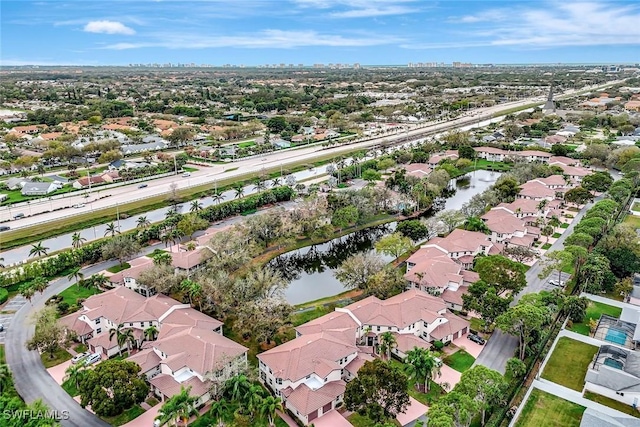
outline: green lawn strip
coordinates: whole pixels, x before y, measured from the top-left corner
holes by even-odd
[[[74,284],[58,294],[62,297],[64,302],[68,303],[70,306],[75,305],[80,298],[85,299],[100,292],[94,288],[87,288],[80,286]]]
[[[537,389],[533,389],[514,427],[579,427],[585,407],[576,404]]]
[[[198,168],[192,167],[184,166],[182,167],[183,171],[188,172],[195,172],[199,170]]]
[[[379,425],[365,416],[363,416],[357,413],[353,413],[346,419],[355,427],[375,427]],[[396,425],[400,426],[399,422],[395,419],[390,421]]]
[[[636,228],[640,228],[640,216],[631,215],[627,215],[624,220],[624,223],[630,224]]]
[[[49,238],[113,221],[118,210],[120,214],[136,215],[164,207],[169,205],[166,195],[159,195],[129,203],[84,213],[57,220],[47,221],[47,228],[37,225],[3,232],[3,238],[2,249],[5,250],[43,240]],[[334,159],[362,151],[361,147],[338,154],[327,154],[316,157],[312,163],[305,161],[296,162],[285,165],[287,173],[292,173],[305,169],[310,166],[316,167],[329,163]],[[250,184],[254,178],[261,176],[263,171],[244,174],[237,177],[221,179],[217,181],[218,189],[222,191],[235,184]],[[209,183],[178,191],[179,195],[185,202],[201,196],[213,188],[213,184]],[[264,169],[270,179],[280,176],[280,166]],[[229,170],[237,170],[237,167]]]
[[[246,148],[251,147],[256,145],[255,141],[251,140],[252,141],[247,141],[239,143],[238,146],[240,148]]]
[[[550,237],[555,238],[556,238],[556,239],[560,237],[561,237],[561,233],[555,233]]]
[[[300,313],[294,314],[290,316],[292,325],[295,327],[322,316],[332,311],[328,308],[324,306],[318,306],[314,309]]]
[[[601,404],[632,416],[640,418],[640,412],[636,409],[629,405],[624,403],[599,394],[588,391],[586,391],[584,395],[585,398]]]
[[[484,331],[484,320],[479,318],[474,317],[470,317],[469,320],[470,324],[470,328],[475,331],[478,332]]]
[[[589,320],[592,319],[598,321],[603,313],[616,318],[619,318],[622,310],[621,308],[609,305],[603,303],[590,301],[586,311],[586,314],[582,322],[574,323],[570,329],[574,332],[587,336],[590,336]]]
[[[159,400],[153,397],[149,397],[145,402],[151,407],[153,407],[159,403]]]
[[[464,350],[462,349],[444,358],[444,363],[459,372],[464,372],[472,366],[475,361],[475,358]]]
[[[125,262],[125,263],[114,266],[107,269],[107,271],[114,274],[131,267],[130,264],[129,264]]]
[[[141,415],[146,411],[138,405],[134,405],[133,407],[128,409],[122,413],[118,415],[111,417],[101,417],[104,421],[115,427],[120,426],[129,422]]]
[[[61,386],[68,394],[72,397],[78,396],[80,394],[74,382],[70,380],[65,380]]]
[[[41,359],[44,366],[47,369],[60,364],[69,360],[73,357],[72,355],[63,348],[59,348],[54,354],[54,359],[50,358],[48,353],[41,353]]]
[[[542,245],[542,249],[545,250],[549,249],[552,245],[553,244],[548,243],[544,243],[546,244]]]
[[[190,423],[188,427],[209,427],[218,425],[218,420],[213,417],[207,412]],[[222,419],[226,425],[249,425],[247,424],[235,424],[234,415],[238,408],[238,404],[234,402],[230,402],[227,411],[222,415]],[[268,420],[258,415],[251,420],[250,421],[252,427],[268,427]],[[287,423],[279,417],[276,417],[275,422],[275,427],[288,427]]]
[[[577,391],[582,391],[584,384],[584,379],[589,365],[592,361],[593,357],[598,350],[598,347],[570,339],[563,336],[558,342],[542,374],[543,378]]]
[[[0,364],[2,364],[6,363],[5,354],[4,344],[0,344]]]
[[[640,203],[636,202],[634,202],[632,208],[630,208],[634,211],[640,211]]]
[[[560,223],[560,228],[566,229],[568,228],[570,224],[568,223],[562,223],[561,225]]]

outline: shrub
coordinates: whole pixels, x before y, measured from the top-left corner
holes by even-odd
[[[442,341],[438,340],[435,340],[432,345],[436,350],[441,351],[443,349],[444,345]]]
[[[9,294],[6,288],[0,288],[0,304],[6,303],[5,302],[8,300]]]

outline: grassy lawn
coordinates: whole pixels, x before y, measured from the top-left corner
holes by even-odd
[[[4,345],[2,344],[0,344],[0,364],[2,364],[6,363],[5,356],[5,352]]]
[[[130,264],[125,262],[125,263],[108,268],[107,271],[114,274],[131,267]]]
[[[151,407],[152,407],[158,404],[159,402],[159,400],[153,397],[149,397],[145,402]]]
[[[580,392],[583,388],[585,375],[589,365],[598,349],[598,347],[563,337],[559,340],[541,376],[546,379]]]
[[[470,328],[475,331],[478,332],[484,331],[484,320],[479,318],[473,317],[472,316],[469,320],[470,324]]]
[[[627,215],[624,220],[624,223],[630,224],[636,228],[640,228],[640,217],[638,216],[631,215]]]
[[[474,364],[475,358],[464,350],[460,350],[444,358],[444,363],[459,372],[463,372],[470,368]]]
[[[477,159],[477,161],[474,161],[472,168],[474,167],[479,170],[483,169],[495,171],[507,171],[511,169],[511,166],[505,163],[501,162],[495,162],[489,161],[485,159]]]
[[[111,417],[102,417],[102,419],[111,425],[115,427],[120,426],[127,423],[141,415],[145,412],[139,405],[134,405],[133,407],[125,411],[121,414]]]
[[[548,243],[544,243],[546,244],[542,245],[542,249],[545,250],[549,249],[552,245],[553,244]]]
[[[311,320],[315,319],[324,315],[332,311],[328,308],[322,305],[321,306],[317,306],[314,310],[310,310],[302,313],[294,314],[290,315],[292,326],[298,326],[303,324]]]
[[[71,397],[79,396],[79,392],[74,382],[70,380],[66,380],[68,381],[63,382],[62,387]]]
[[[409,395],[418,401],[428,406],[432,405],[436,401],[438,400],[440,396],[444,395],[445,393],[441,386],[433,381],[430,381],[429,387],[429,391],[425,393],[420,392],[416,387],[416,382],[414,378],[409,378],[409,384],[408,391]],[[398,360],[392,358],[390,362],[393,365],[398,367],[404,372],[404,363]]]
[[[375,427],[380,424],[377,424],[365,416],[359,415],[358,413],[354,413],[346,418],[354,427]],[[392,420],[392,423],[399,426],[400,425],[396,420]]]
[[[601,404],[624,413],[640,418],[640,412],[636,409],[631,406],[613,399],[588,391],[586,391],[584,395],[585,398]]]
[[[192,167],[184,166],[182,167],[183,171],[188,172],[195,172],[199,170],[198,168]]]
[[[640,211],[640,203],[636,202],[634,202],[632,208],[630,208],[634,211]]]
[[[63,348],[59,348],[55,353],[53,359],[50,358],[48,353],[43,353],[40,355],[43,364],[45,368],[49,368],[60,364],[71,359],[73,356]]]
[[[550,237],[556,238],[556,239],[562,236],[561,235],[560,233],[555,233]]]
[[[251,140],[252,141],[247,141],[239,143],[238,146],[240,148],[246,148],[257,145],[256,144],[255,141]]]
[[[619,318],[622,310],[621,308],[597,302],[591,301],[586,311],[586,315],[582,322],[574,323],[570,330],[583,335],[590,336],[589,319],[599,320],[602,314],[606,314],[613,317]]]
[[[568,223],[562,223],[561,225],[560,223],[560,228],[566,229],[568,228],[570,224]]]
[[[558,426],[567,427],[578,427],[580,423],[585,407],[573,403],[556,396],[549,394],[538,389],[533,389],[515,425],[517,427],[554,427]]]
[[[64,301],[71,305],[75,305],[79,298],[83,298],[85,299],[100,292],[94,288],[87,288],[76,285],[73,285],[61,292],[59,295],[62,296]]]

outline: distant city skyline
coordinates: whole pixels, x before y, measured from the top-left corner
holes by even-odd
[[[204,0],[195,1],[159,0],[74,0],[6,1],[1,2],[1,36],[0,65],[85,65],[174,64],[243,65],[248,67],[278,64],[310,65],[317,64],[406,65],[410,63],[532,64],[611,63],[640,63],[640,4],[623,1],[576,2],[572,1],[451,1],[441,2],[417,0]]]

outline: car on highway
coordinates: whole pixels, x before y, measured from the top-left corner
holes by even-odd
[[[139,190],[140,189],[148,187],[148,185],[146,184],[141,184],[139,185],[138,186]]]
[[[566,283],[566,282],[561,280],[559,281],[554,279],[549,281],[549,284],[555,286],[564,287]]]
[[[475,334],[468,334],[467,337],[470,340],[480,345],[484,345],[486,341],[481,337]]]
[[[81,208],[85,207],[85,204],[84,203],[80,203],[72,206],[75,208]]]
[[[26,217],[24,213],[18,213],[12,217],[15,219],[18,219]]]
[[[10,230],[10,227],[8,226],[0,226],[0,232],[2,231],[6,231]]]
[[[91,355],[91,353],[89,352],[82,352],[84,353],[79,353],[74,356],[71,360],[71,364],[75,364],[85,359]]]
[[[189,172],[184,172],[182,175],[182,177],[190,177],[191,175],[191,173]]]

